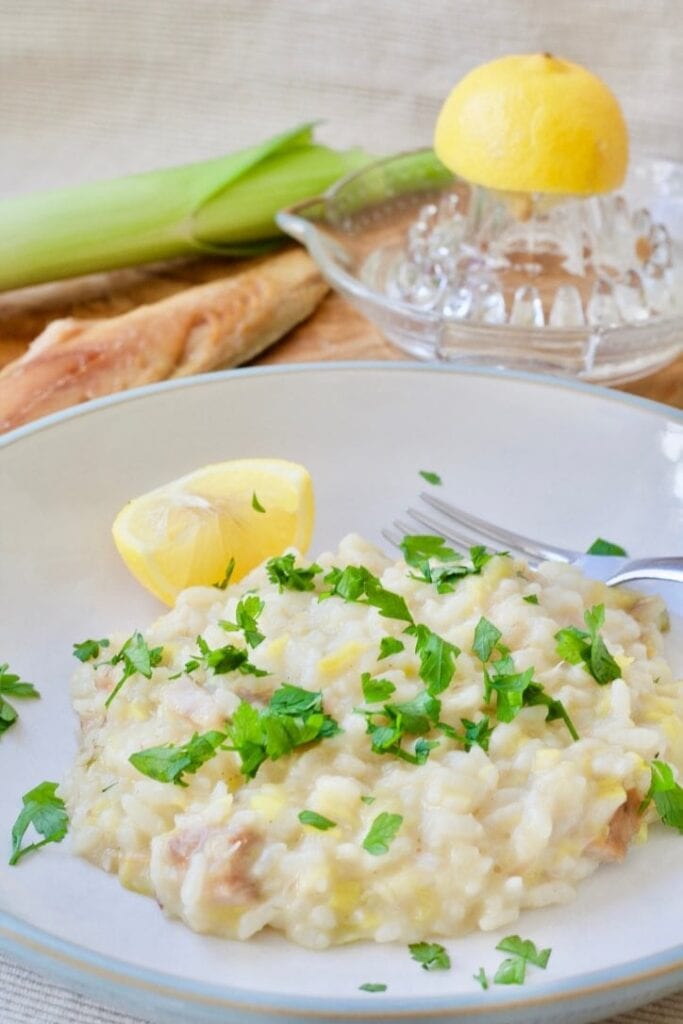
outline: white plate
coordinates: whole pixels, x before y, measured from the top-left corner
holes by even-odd
[[[243,456],[278,456],[304,462],[313,473],[319,513],[312,552],[332,545],[350,529],[381,542],[381,529],[423,486],[418,470],[434,470],[444,477],[443,493],[476,512],[562,545],[583,549],[599,534],[624,544],[632,554],[680,553],[683,521],[683,417],[671,409],[597,389],[540,378],[400,365],[345,365],[233,372],[153,387],[91,404],[8,435],[0,447],[1,656],[42,690],[43,701],[21,706],[21,720],[0,742],[0,836],[6,844],[24,792],[44,779],[60,779],[75,750],[75,725],[67,694],[72,641],[149,623],[160,608],[128,575],[110,542],[110,523],[125,500],[203,464]],[[115,879],[71,855],[67,841],[0,870],[0,948],[30,964],[154,1021],[210,1022],[458,1020],[492,1024],[592,1021],[683,985],[682,869],[683,838],[656,828],[651,842],[633,851],[624,865],[604,867],[582,885],[575,905],[524,914],[516,931],[554,950],[547,972],[533,970],[524,988],[481,991],[471,976],[481,964],[496,968],[498,934],[474,935],[450,942],[453,971],[427,974],[411,961],[404,946],[356,945],[313,954],[271,935],[242,944],[200,936],[164,918],[153,901],[123,890]],[[387,993],[368,995],[357,989],[365,981],[386,982]],[[677,619],[673,639],[683,636]]]

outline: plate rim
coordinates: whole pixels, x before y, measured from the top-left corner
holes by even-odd
[[[77,981],[99,983],[125,1000],[126,995],[146,993],[154,1006],[156,998],[189,1001],[193,1007],[279,1015],[294,1012],[309,1020],[382,1020],[389,1014],[396,1018],[420,1015],[424,1020],[492,1013],[497,1018],[504,1013],[599,997],[620,986],[635,994],[657,978],[683,977],[683,943],[649,956],[578,975],[573,979],[544,983],[532,993],[487,992],[413,997],[384,995],[381,1001],[372,1002],[373,996],[333,997],[268,993],[185,978],[130,963],[58,937],[0,908],[0,950],[33,968],[73,985]],[[495,378],[578,392],[600,401],[610,401],[655,415],[659,419],[683,425],[683,410],[643,397],[578,380],[520,370],[511,371],[496,367],[446,365],[436,362],[416,363],[409,361],[355,360],[347,361],[317,361],[236,368],[159,382],[108,395],[41,418],[0,436],[0,450],[66,422],[112,407],[144,399],[161,393],[248,378],[341,371],[427,374],[438,372],[463,377]]]
[[[309,361],[241,367],[192,375],[153,383],[103,396],[45,416],[0,435],[0,449],[60,423],[96,412],[100,409],[136,401],[160,393],[205,385],[219,381],[267,376],[287,376],[300,373],[347,370],[358,372],[369,370],[388,372],[443,373],[466,377],[487,377],[555,387],[590,395],[595,398],[627,405],[683,423],[683,410],[646,397],[616,390],[607,386],[555,375],[485,366],[444,364],[437,361],[414,362],[408,359],[398,360],[351,360]]]

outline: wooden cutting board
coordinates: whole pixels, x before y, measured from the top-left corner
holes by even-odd
[[[218,259],[205,259],[114,272],[68,282],[60,282],[0,295],[0,367],[20,355],[50,321],[63,316],[106,317],[122,313],[143,303],[153,302],[194,284],[209,281],[244,268],[245,262],[228,263]],[[313,315],[255,361],[258,365],[323,360],[404,360],[409,358],[388,343],[369,321],[336,294],[330,293]],[[673,364],[644,379],[624,386],[624,390],[683,409],[683,352]]]

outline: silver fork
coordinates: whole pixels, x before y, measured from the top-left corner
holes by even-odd
[[[437,518],[421,508],[408,508],[407,515],[414,523],[401,519],[395,521],[392,529],[382,530],[384,537],[398,548],[404,535],[418,533],[420,527],[425,528],[431,533],[466,548],[481,543],[489,544],[494,543],[510,553],[523,556],[534,567],[544,560],[558,561],[566,563],[582,562],[586,557],[583,553],[541,542],[503,528],[473,515],[430,493],[423,492],[418,496],[428,507],[437,511],[441,518]],[[683,557],[655,557],[635,559],[619,559],[619,569],[603,580],[608,586],[641,579],[663,580],[683,583]],[[614,564],[611,557],[604,561]]]

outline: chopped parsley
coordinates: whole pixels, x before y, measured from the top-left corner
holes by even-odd
[[[376,801],[376,797],[369,795],[364,795],[360,797],[361,802],[367,805],[371,805]]]
[[[587,550],[586,554],[602,556],[618,556],[627,557],[628,553],[623,547],[599,536],[590,546]]]
[[[310,810],[303,810],[298,814],[298,818],[301,823],[323,831],[336,827],[337,823],[326,817]]]
[[[472,649],[482,663],[488,662],[502,635],[499,629],[485,618],[481,616],[475,628],[474,637]]]
[[[395,692],[396,688],[394,684],[385,679],[373,678],[369,672],[364,672],[361,678],[361,682],[364,700],[368,703],[376,703],[384,701]]]
[[[0,667],[0,735],[9,729],[17,720],[19,716],[15,708],[4,697],[11,696],[17,699],[36,699],[40,697],[40,693],[32,683],[22,680],[19,675],[9,672],[9,663],[2,663]]]
[[[422,968],[427,971],[442,970],[449,970],[451,967],[451,961],[449,955],[444,946],[438,943],[417,942],[409,945],[409,949],[411,954],[412,959],[421,964]]]
[[[531,964],[545,970],[551,954],[551,948],[538,950],[534,943],[529,940],[523,940],[517,934],[504,938],[495,948],[511,955],[502,962],[494,977],[494,983],[506,985],[515,984],[520,985],[524,983],[527,964]]]
[[[404,632],[415,637],[415,649],[420,661],[419,675],[426,685],[428,693],[433,696],[437,696],[449,686],[455,671],[455,661],[460,653],[459,648],[447,641],[423,624],[416,624],[407,628]]]
[[[329,589],[322,593],[321,600],[335,596],[350,602],[367,604],[378,609],[381,616],[413,624],[413,619],[403,597],[384,588],[379,579],[363,566],[348,566],[343,569],[333,567],[324,578],[325,583],[329,584]]]
[[[198,667],[201,662],[216,675],[226,674],[233,671],[237,671],[245,675],[253,675],[257,677],[262,677],[268,675],[267,671],[259,668],[250,662],[246,650],[230,644],[215,649],[211,649],[204,638],[200,635],[195,639],[201,653],[201,659],[194,659],[186,664],[185,671],[190,671]]]
[[[255,492],[253,492],[251,505],[254,510],[260,513],[265,513],[266,509],[262,505],[259,500]]]
[[[200,735],[195,733],[187,743],[180,745],[169,744],[145,749],[132,754],[129,758],[130,763],[140,772],[157,781],[184,786],[188,785],[183,778],[184,774],[195,774],[203,764],[214,757],[226,739],[226,734],[218,731],[211,731]]]
[[[219,581],[213,584],[214,587],[221,590],[225,590],[228,586],[236,565],[235,559],[233,556],[229,561],[224,574],[223,578]]]
[[[8,663],[0,664],[0,694],[14,697],[20,699],[36,699],[40,697],[40,693],[32,683],[20,679],[19,675],[12,673],[8,671],[9,667]]]
[[[314,577],[323,571],[315,562],[307,567],[295,566],[295,555],[291,553],[285,555],[270,559],[266,564],[266,571],[270,582],[277,584],[280,592],[286,589],[301,592],[314,590]]]
[[[506,985],[516,984],[521,985],[524,983],[526,974],[526,962],[522,959],[518,957],[511,957],[505,959],[498,968],[493,979],[495,984]]]
[[[435,585],[438,593],[451,593],[455,585],[462,577],[479,574],[494,554],[481,545],[473,546],[469,550],[471,564],[467,565],[464,560],[464,556],[446,544],[443,538],[437,535],[405,535],[400,544],[406,563],[418,572],[410,574],[411,578]]]
[[[387,985],[383,983],[371,983],[367,982],[369,983],[364,983],[359,986],[359,990],[371,993],[376,993],[383,992],[387,990]]]
[[[362,844],[363,848],[369,853],[374,856],[386,854],[398,831],[403,821],[403,816],[382,811],[374,820]]]
[[[259,710],[244,700],[238,707],[227,730],[228,743],[225,748],[237,752],[241,762],[240,771],[249,778],[253,778],[264,761],[278,759],[298,747],[334,736],[341,731],[335,720],[322,711],[322,693],[310,691],[285,683],[274,693],[265,707]]]
[[[477,973],[473,975],[473,979],[478,982],[483,990],[489,990],[490,983],[486,973],[483,967],[480,967]]]
[[[564,660],[571,664],[583,664],[585,669],[599,685],[607,684],[622,676],[621,669],[609,651],[598,631],[604,623],[605,613],[604,605],[600,604],[584,612],[584,618],[588,631],[572,626],[561,629],[554,635],[557,642],[557,653]]]
[[[88,639],[82,642],[73,644],[73,655],[82,662],[86,662],[90,660],[98,657],[102,648],[106,648],[110,646],[110,642],[108,638],[96,639]]]
[[[442,480],[440,476],[436,473],[431,471],[420,470],[419,473],[422,478],[427,482],[433,485],[442,485]]]
[[[18,720],[18,714],[11,704],[0,697],[0,735],[9,729]]]
[[[488,751],[489,741],[495,727],[491,727],[487,715],[476,723],[467,719],[461,719],[461,723],[464,728],[464,734],[462,738],[463,745],[466,752],[470,751],[474,745],[480,746],[484,751]]]
[[[530,594],[523,597],[523,600],[527,603],[533,605],[538,605],[539,603],[538,596],[535,594]]]
[[[24,795],[22,799],[23,806],[12,828],[12,851],[9,864],[15,866],[24,855],[49,843],[60,843],[68,831],[68,817],[63,800],[56,795],[58,783],[45,781]],[[23,839],[30,825],[41,838],[39,841],[22,846]]]
[[[219,620],[219,625],[228,632],[237,631],[242,631],[246,642],[249,647],[256,648],[264,639],[264,635],[257,629],[257,621],[264,608],[264,601],[255,594],[248,594],[239,601],[236,608],[234,623],[224,620]]]
[[[424,689],[411,701],[400,703],[385,703],[381,710],[356,709],[358,713],[363,714],[366,720],[366,731],[371,737],[371,750],[377,754],[389,754],[413,764],[420,765],[425,763],[431,750],[438,745],[438,741],[428,741],[423,737],[438,724],[441,704]],[[407,736],[415,736],[419,737],[412,752],[403,748],[402,741]]]
[[[405,646],[403,642],[397,638],[386,636],[381,639],[378,660],[381,660],[389,656],[404,650]]]
[[[508,649],[501,641],[502,634],[495,625],[482,616],[475,629],[472,649],[482,663],[485,688],[485,698],[488,702],[494,694],[496,698],[496,715],[500,722],[511,722],[523,708],[541,705],[547,708],[546,721],[563,720],[574,741],[579,738],[574,725],[563,703],[547,694],[542,684],[533,681],[534,668],[530,667],[522,672],[517,671]],[[487,730],[488,723],[481,728],[487,745],[492,730]],[[497,660],[492,660],[495,653]]]
[[[130,677],[136,674],[140,674],[147,678],[151,678],[153,668],[161,662],[164,647],[149,648],[141,633],[136,631],[125,642],[121,648],[111,659],[109,664],[114,665],[122,663],[124,670],[121,678],[109,695],[105,702],[105,708],[109,706],[124,684]]]
[[[663,823],[683,833],[683,789],[675,780],[672,768],[667,763],[656,760],[651,762],[651,784],[640,809],[641,813],[653,802]]]

